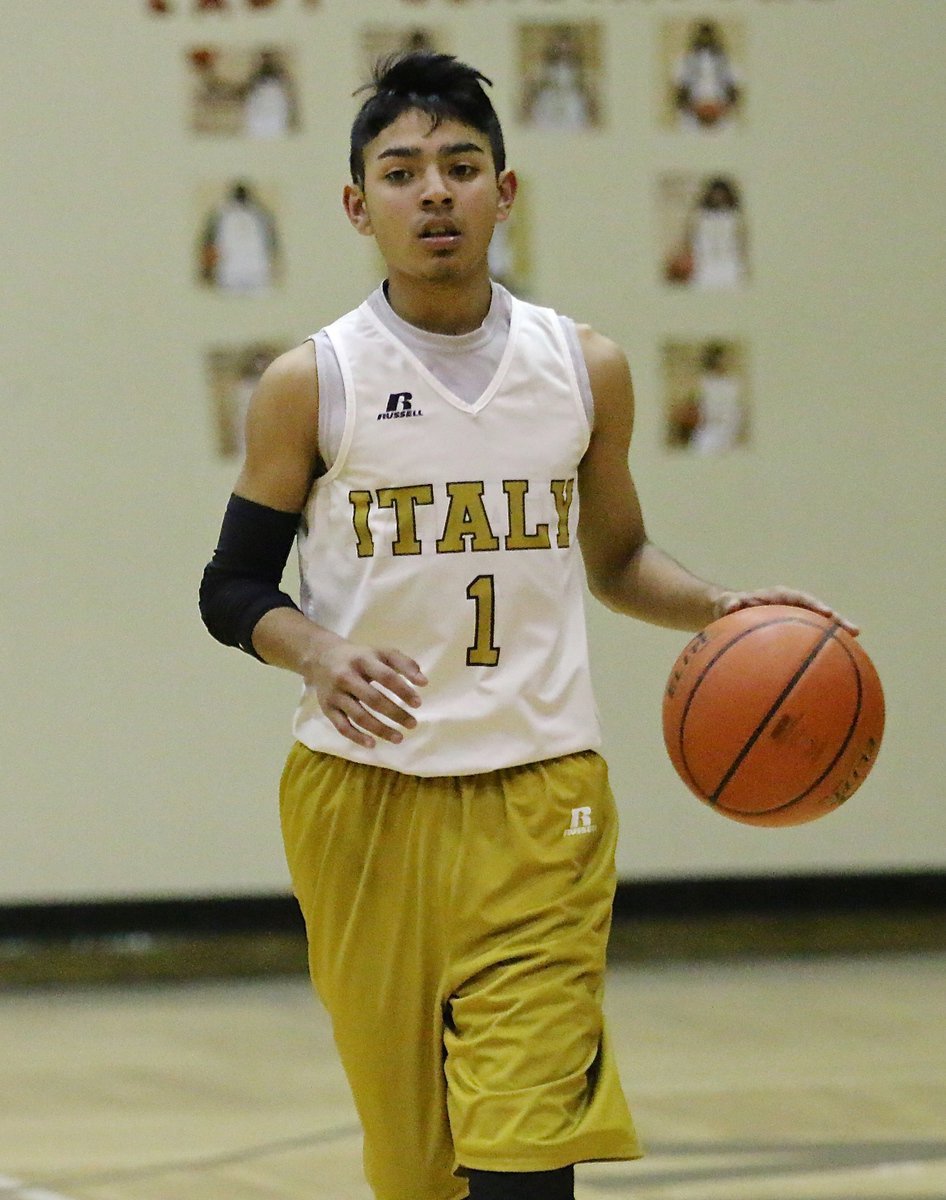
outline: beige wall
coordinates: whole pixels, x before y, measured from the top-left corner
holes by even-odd
[[[887,689],[889,730],[874,776],[848,807],[819,824],[774,833],[743,828],[710,813],[683,791],[664,756],[658,724],[662,681],[684,638],[593,611],[590,616],[598,690],[623,823],[619,869],[628,877],[946,866],[942,717],[944,334],[943,146],[945,5],[939,0],[571,0],[280,2],[267,11],[195,16],[189,0],[165,17],[149,16],[143,0],[3,0],[3,352],[0,358],[3,572],[0,588],[0,662],[4,684],[0,771],[0,900],[245,892],[285,887],[274,800],[297,683],[211,641],[197,619],[195,593],[237,466],[217,458],[202,357],[209,346],[300,338],[359,300],[373,282],[374,257],[346,226],[339,205],[363,23],[431,22],[451,48],[493,76],[513,159],[527,183],[535,296],[621,340],[633,361],[640,410],[632,460],[653,537],[696,570],[739,585],[787,580],[823,593],[859,621]],[[746,292],[708,297],[662,287],[656,263],[655,181],[662,171],[723,169],[741,179],[748,204],[754,278]],[[295,44],[305,128],[287,143],[197,138],[188,133],[186,49],[208,41],[240,47],[263,41]],[[751,446],[723,459],[695,459],[666,450],[661,426],[660,349],[663,340],[719,334],[748,343],[753,401]],[[656,81],[663,19],[701,13],[743,20],[750,96],[744,125],[731,136],[691,140],[661,126]],[[515,123],[516,22],[570,17],[603,21],[604,127],[582,138],[537,133]],[[287,264],[282,286],[267,298],[222,297],[192,284],[197,197],[206,186],[248,171],[279,196]]]

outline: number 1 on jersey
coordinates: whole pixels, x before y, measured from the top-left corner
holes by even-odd
[[[480,575],[473,580],[467,589],[466,596],[475,603],[475,636],[473,644],[467,649],[466,658],[467,665],[484,666],[497,666],[501,649],[494,645],[495,597],[494,575]]]

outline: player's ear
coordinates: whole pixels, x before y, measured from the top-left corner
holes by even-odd
[[[343,194],[343,206],[350,222],[359,233],[368,236],[374,234],[363,191],[358,185],[350,184],[345,187]]]
[[[505,221],[509,217],[518,189],[518,180],[513,170],[507,169],[500,173],[497,180],[498,195],[497,216],[497,221]]]

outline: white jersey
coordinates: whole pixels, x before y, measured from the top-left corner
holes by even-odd
[[[570,131],[583,130],[591,124],[591,112],[588,98],[582,86],[578,68],[566,61],[547,65],[531,107],[529,116],[534,126],[541,129]]]
[[[745,281],[745,265],[743,260],[741,218],[737,211],[729,209],[701,209],[698,213],[692,242],[693,270],[690,281],[693,287],[711,289],[726,289],[740,286]]]
[[[381,741],[369,751],[340,736],[322,713],[314,693],[304,692],[293,723],[296,737],[309,748],[415,775],[466,775],[532,762],[600,746],[600,731],[591,687],[583,602],[583,570],[577,543],[577,468],[591,435],[575,369],[558,314],[514,299],[505,349],[492,380],[474,404],[464,403],[437,379],[366,303],[326,328],[345,380],[345,432],[331,469],[315,483],[304,510],[299,537],[302,609],[310,618],[351,640],[374,647],[399,649],[417,661],[429,680],[415,728],[397,746]]]
[[[713,454],[730,450],[738,443],[742,425],[741,382],[734,376],[706,372],[700,380],[698,406],[698,422],[690,443],[691,448],[698,453]]]
[[[222,289],[240,292],[251,292],[267,289],[272,282],[271,235],[269,219],[263,210],[253,203],[229,200],[222,205],[218,214],[213,246],[216,253],[215,283]]]
[[[737,80],[726,55],[717,50],[701,48],[689,52],[680,60],[675,75],[676,86],[686,88],[690,102],[696,104],[707,103],[728,104]]]
[[[281,137],[289,131],[292,113],[290,98],[285,83],[277,77],[269,76],[258,79],[250,89],[246,97],[244,109],[245,132],[251,137],[264,138]]]

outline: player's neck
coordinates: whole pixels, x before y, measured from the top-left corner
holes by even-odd
[[[489,310],[492,298],[492,286],[487,271],[476,281],[419,282],[405,279],[392,272],[385,289],[388,302],[396,314],[403,320],[420,329],[435,333],[456,335],[472,332],[480,327]]]

